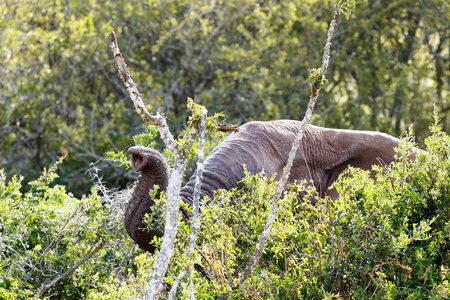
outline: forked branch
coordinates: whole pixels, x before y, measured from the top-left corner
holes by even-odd
[[[136,85],[133,81],[122,56],[119,49],[115,34],[112,30],[110,34],[111,46],[114,56],[115,62],[121,77],[134,104],[137,112],[147,124],[157,126],[161,136],[165,143],[167,148],[173,153],[175,160],[169,180],[167,191],[166,220],[164,232],[164,236],[159,254],[153,267],[152,274],[144,299],[156,299],[164,287],[163,283],[168,266],[173,252],[178,223],[179,201],[179,196],[181,183],[185,170],[187,162],[187,157],[179,149],[166,123],[165,117],[158,113],[154,116],[149,113],[142,101],[142,96],[139,92]]]
[[[177,145],[174,140],[173,136],[167,126],[165,116],[157,112],[156,115],[151,115],[146,108],[142,100],[142,96],[139,92],[136,83],[132,79],[125,62],[120,52],[116,36],[114,31],[111,31],[109,37],[111,42],[110,46],[114,56],[115,63],[120,75],[134,104],[136,111],[147,124],[157,126],[161,136],[167,147],[175,156],[180,155]]]

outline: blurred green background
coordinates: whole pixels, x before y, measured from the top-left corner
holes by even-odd
[[[228,116],[227,123],[241,124],[251,120],[302,119],[309,99],[309,69],[320,66],[327,28],[332,16],[332,1],[313,0],[279,1],[162,1],[32,0],[19,1],[0,1],[0,168],[5,170],[7,178],[19,173],[31,181],[60,156],[69,154],[59,169],[59,183],[78,196],[89,191],[92,175],[86,173],[93,163],[102,170],[103,179],[108,187],[124,187],[135,175],[102,159],[107,151],[121,151],[132,145],[131,136],[145,131],[145,125],[136,113],[115,67],[107,36],[111,30],[115,31],[124,57],[150,111],[168,113],[168,123],[175,135],[183,131],[187,117],[186,100],[191,97],[207,107],[210,113],[223,112]],[[440,111],[444,132],[450,128],[449,77],[450,6],[448,1],[437,0],[421,1],[376,1],[358,1],[349,21],[341,16],[332,42],[328,81],[321,93],[312,121],[316,125],[349,129],[378,130],[400,137],[412,123],[419,146],[428,132],[428,127],[432,122],[432,104],[436,104]]]

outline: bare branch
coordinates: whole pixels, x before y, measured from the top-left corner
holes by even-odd
[[[147,124],[157,126],[161,136],[167,147],[175,156],[180,155],[177,145],[174,140],[174,139],[167,126],[165,116],[158,112],[156,115],[151,115],[146,108],[142,100],[142,96],[139,92],[136,85],[132,79],[125,62],[120,52],[114,30],[111,31],[109,37],[111,41],[111,45],[110,46],[114,55],[115,63],[120,75],[135,106],[136,111]]]
[[[142,96],[139,92],[136,85],[133,81],[120,52],[114,31],[110,32],[111,47],[119,73],[135,106],[137,112],[145,122],[151,125],[156,125],[167,148],[174,154],[175,162],[169,180],[167,191],[166,220],[162,245],[152,271],[152,275],[146,291],[145,299],[156,299],[162,290],[164,289],[163,282],[173,251],[177,231],[179,206],[179,196],[181,183],[187,163],[187,157],[179,149],[166,123],[165,117],[158,113],[154,116],[149,113],[142,101]]]
[[[165,289],[163,283],[165,276],[174,247],[178,224],[179,200],[180,189],[182,178],[183,178],[187,162],[188,161],[185,155],[179,155],[175,157],[175,162],[169,180],[167,191],[166,220],[163,241],[157,258],[152,270],[152,274],[144,299],[146,300],[157,299],[159,294]]]
[[[299,129],[291,149],[287,163],[282,176],[277,185],[275,193],[273,196],[267,221],[254,252],[247,264],[239,279],[241,285],[248,277],[259,259],[260,256],[265,245],[274,221],[277,214],[278,202],[284,189],[297,151],[300,145],[306,126],[309,122],[316,102],[318,97],[319,89],[319,85],[328,67],[330,55],[329,55],[331,40],[339,13],[336,8],[335,1],[333,1],[334,9],[334,17],[330,24],[327,41],[324,50],[321,72],[321,76],[314,84],[311,90],[311,94],[310,99],[306,113],[302,121]]]
[[[207,112],[206,108],[202,107],[202,112],[200,120],[199,133],[198,159],[196,172],[197,172],[193,196],[193,212],[192,231],[190,237],[190,243],[187,254],[187,262],[183,269],[179,274],[176,279],[173,285],[169,294],[168,299],[174,299],[179,283],[185,275],[187,270],[189,271],[191,279],[192,273],[192,254],[194,250],[196,243],[197,233],[200,227],[199,210],[200,206],[201,184],[203,179],[204,161],[205,138],[206,134],[206,122]],[[191,291],[191,298],[195,299],[194,296],[193,291]]]
[[[77,262],[70,268],[67,271],[60,275],[55,278],[48,283],[43,285],[40,291],[37,292],[38,296],[42,296],[44,294],[53,286],[58,282],[63,279],[64,279],[69,276],[80,266],[85,262],[91,258],[103,247],[105,243],[102,240],[96,247],[85,255],[82,259]]]
[[[189,272],[189,285],[190,291],[189,296],[190,294],[190,300],[195,300],[195,290],[193,282],[193,278],[192,269],[190,269]]]
[[[172,287],[168,296],[168,300],[173,300],[176,295],[176,294],[178,287],[179,283],[184,276],[186,275],[188,267],[187,268],[187,264],[181,271],[178,275]]]

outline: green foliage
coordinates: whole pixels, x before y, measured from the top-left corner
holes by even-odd
[[[155,143],[154,139],[155,139],[158,133],[156,126],[148,126],[147,129],[147,134],[143,134],[135,135],[133,137],[134,144],[138,146],[150,147],[154,147],[156,143]]]
[[[196,103],[190,98],[188,97],[187,106],[191,113],[188,119],[187,125],[188,126],[177,139],[176,142],[180,150],[181,151],[188,155],[190,159],[197,154],[198,140],[198,134],[200,123],[200,119],[202,112],[202,106]],[[225,116],[221,113],[217,113],[212,116],[206,118],[206,136],[210,141],[212,137],[217,139],[223,137],[223,133],[217,130],[219,122],[219,118],[223,118]]]
[[[202,113],[202,106],[196,103],[190,98],[188,97],[187,106],[191,113],[188,120],[187,124],[189,128],[193,128],[197,131],[199,130],[201,111]],[[225,115],[222,113],[216,113],[212,116],[207,116],[206,121],[206,135],[215,138],[222,138],[224,134],[217,130],[218,128],[220,118],[225,118]]]
[[[415,162],[409,160],[414,145],[407,138],[397,150],[397,162],[385,167],[374,167],[375,180],[370,176],[370,172],[353,169],[347,170],[334,185],[341,196],[336,200],[317,198],[315,190],[304,191],[303,185],[292,186],[280,201],[278,214],[262,256],[254,271],[243,285],[238,285],[238,280],[265,224],[276,182],[263,174],[251,175],[247,173],[242,182],[243,189],[217,192],[213,200],[203,199],[210,204],[202,206],[201,224],[194,256],[192,275],[196,299],[213,299],[226,294],[229,299],[319,299],[330,298],[385,299],[447,299],[450,295],[450,237],[450,138],[441,128],[435,111],[435,124],[430,127],[431,135],[426,140],[426,151],[417,150]],[[21,192],[22,179],[14,177],[7,181],[5,174],[0,171],[0,250],[3,258],[0,264],[0,298],[7,299],[39,298],[39,294],[51,280],[73,269],[67,276],[42,293],[42,297],[72,299],[134,299],[143,297],[156,256],[139,252],[124,231],[122,223],[123,210],[129,191],[111,195],[101,184],[91,191],[90,196],[77,199],[60,186],[52,183],[57,178],[55,165],[32,182],[28,192]],[[190,221],[180,224],[174,253],[166,281],[169,287],[185,264],[191,226]],[[146,220],[149,227],[161,230],[164,223],[165,195],[156,202]],[[177,297],[181,299],[188,298],[189,284],[186,277],[180,284]],[[97,247],[93,257],[75,269],[74,265]],[[299,205],[297,194],[307,194]],[[155,240],[156,246],[162,241]]]
[[[310,82],[310,88],[316,87],[319,92],[325,82],[326,84],[327,80],[323,74],[321,77],[321,68],[314,68],[312,69],[311,69],[309,78]]]
[[[142,298],[155,257],[147,254],[131,256],[136,250],[120,223],[127,193],[111,195],[101,184],[91,190],[91,178],[83,175],[91,162],[100,160],[106,151],[125,149],[130,144],[129,137],[146,130],[135,113],[114,67],[106,36],[111,29],[116,30],[123,53],[150,111],[164,111],[178,134],[186,129],[185,99],[198,95],[199,102],[213,113],[225,111],[232,122],[239,123],[254,119],[299,118],[307,106],[309,69],[312,61],[319,61],[332,7],[330,1],[218,1],[209,3],[190,1],[132,3],[120,1],[0,1],[0,121],[0,168],[0,230],[0,299],[24,299],[34,297],[51,280],[69,270],[91,251],[100,246],[92,258],[52,286],[42,297],[65,299],[109,299]],[[193,277],[198,299],[210,299],[225,292],[232,298],[301,298],[312,299],[340,297],[388,299],[446,299],[450,297],[449,233],[449,139],[445,131],[449,129],[448,76],[449,3],[435,0],[418,2],[400,1],[361,1],[354,7],[354,1],[339,1],[339,8],[352,22],[340,22],[331,51],[333,72],[322,92],[322,105],[316,108],[314,123],[325,126],[378,130],[398,135],[414,122],[419,142],[424,140],[430,117],[427,113],[433,100],[441,110],[442,128],[436,123],[426,141],[427,152],[418,153],[415,164],[406,160],[408,146],[399,148],[399,163],[378,170],[376,183],[364,172],[351,170],[335,186],[341,193],[340,200],[317,199],[314,206],[307,201],[297,206],[295,192],[287,193],[260,263],[242,288],[234,286],[267,215],[268,194],[273,188],[272,179],[260,175],[243,180],[249,194],[240,191],[220,192],[210,206],[203,208],[203,223]],[[184,264],[190,224],[182,224],[168,279],[169,284]],[[125,186],[123,170],[99,161],[109,186]],[[152,130],[136,139],[135,144],[150,145],[155,137]],[[163,199],[148,220],[151,227],[161,214]],[[110,159],[129,166],[126,155],[110,153]],[[65,163],[42,173],[44,167],[66,155]],[[188,283],[183,281],[179,293],[181,298],[187,295]],[[220,115],[215,114],[207,123],[213,129]]]
[[[339,12],[344,14],[346,17],[348,19],[352,12],[352,11],[355,7],[355,0],[339,0],[338,3],[338,8]]]
[[[440,83],[444,78],[448,78],[450,74],[441,71],[444,61],[432,59],[433,54],[424,49],[441,49],[446,42],[444,37],[449,31],[437,23],[443,22],[449,23],[449,16],[437,7],[443,2],[431,1],[425,3],[406,1],[383,1],[379,2],[359,1],[353,11],[349,22],[339,22],[338,32],[350,31],[343,35],[335,34],[332,50],[332,63],[333,77],[329,76],[329,90],[333,91],[333,100],[324,96],[322,104],[336,113],[325,115],[324,124],[330,122],[339,128],[345,127],[375,129],[398,136],[414,123],[417,141],[421,144],[426,136],[427,128],[432,121],[431,115],[427,113],[417,113],[416,108],[420,107],[426,111],[430,111],[434,102],[439,106],[444,132],[449,130],[447,105],[444,99],[448,99],[449,88]],[[422,85],[417,83],[426,78],[432,69],[434,74],[429,84]],[[442,9],[448,10],[448,3]],[[343,88],[348,91],[342,93]]]
[[[118,194],[102,194],[106,192],[102,185],[92,189],[90,196],[78,199],[67,193],[64,187],[52,183],[56,177],[57,164],[40,176],[37,180],[31,182],[29,192],[22,192],[22,180],[14,177],[8,182],[3,171],[0,171],[0,251],[2,258],[0,265],[0,299],[25,299],[33,297],[40,298],[40,293],[44,297],[71,299],[79,299],[88,294],[91,289],[100,290],[113,274],[127,274],[132,266],[132,258],[128,252],[135,247],[126,237],[122,223],[123,206],[126,195]],[[69,270],[73,270],[70,274],[48,287],[48,291],[45,291],[45,286]],[[75,264],[87,256],[92,251],[95,257],[77,268]]]
[[[118,152],[108,151],[106,154],[106,155],[105,159],[110,161],[115,162],[120,166],[125,166],[127,170],[131,165],[131,161],[128,158],[124,153],[125,152]]]
[[[158,131],[156,126],[147,126],[147,133],[144,133],[133,136],[133,141],[136,146],[153,147],[156,145],[155,139],[157,135]],[[131,162],[128,158],[125,153],[121,151],[117,152],[111,151],[107,151],[105,159],[110,161],[115,162],[120,166],[125,166],[127,170],[131,166]]]

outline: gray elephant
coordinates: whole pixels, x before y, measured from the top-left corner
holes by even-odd
[[[395,149],[399,144],[400,140],[386,134],[377,132],[331,129],[308,125],[306,129],[299,149],[296,154],[288,182],[310,180],[322,197],[327,196],[338,198],[336,191],[328,189],[342,171],[349,166],[370,170],[374,164],[388,164],[394,160]],[[284,120],[264,122],[251,122],[240,126],[238,132],[233,132],[217,146],[205,161],[203,180],[201,188],[201,197],[208,196],[212,199],[214,191],[221,189],[239,188],[244,175],[244,163],[251,174],[256,174],[262,171],[269,175],[276,173],[277,179],[281,176],[294,140],[300,125],[300,121]],[[155,184],[159,186],[158,192],[165,191],[168,183],[169,171],[165,159],[156,151],[142,147],[132,147],[128,151],[132,156],[132,165],[135,170],[142,173],[125,213],[124,221],[127,231],[133,240],[143,249],[150,252],[154,252],[154,247],[150,243],[154,236],[163,236],[162,232],[147,230],[143,222],[144,215],[150,212],[150,207],[155,204],[149,195],[149,191]],[[182,201],[191,206],[195,180],[193,175],[189,181],[181,190],[180,196]],[[182,209],[183,218],[189,218],[188,214]]]

